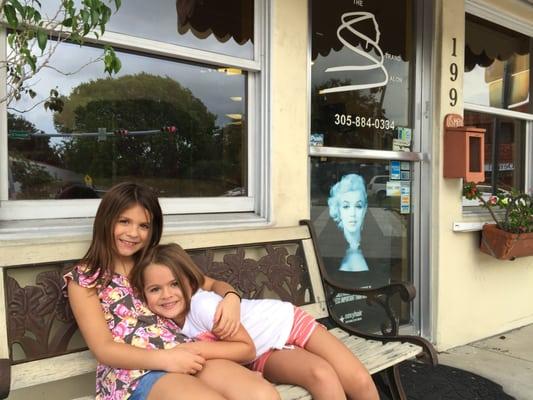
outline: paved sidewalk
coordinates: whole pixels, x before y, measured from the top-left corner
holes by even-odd
[[[467,345],[458,347],[439,354],[439,363],[469,371],[489,379],[503,386],[505,392],[519,400],[533,400],[533,324],[522,328],[518,329]]]

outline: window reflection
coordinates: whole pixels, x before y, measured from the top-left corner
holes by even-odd
[[[495,193],[498,189],[510,191],[513,187],[520,190],[524,187],[526,136],[526,125],[525,121],[487,114],[469,111],[465,110],[464,119],[466,126],[474,126],[486,129],[485,138],[485,160],[484,164],[485,174],[485,181],[480,184],[481,190],[488,194]]]
[[[97,58],[101,50],[62,43],[52,59],[53,69],[42,70],[32,86],[38,95],[34,100],[24,98],[12,106],[8,113],[9,189],[9,199],[91,198],[100,196],[116,182],[133,179],[143,181],[158,190],[162,197],[234,196],[246,195],[246,90],[246,73],[238,70],[186,63],[122,52],[118,54],[124,66],[117,77],[109,77],[102,74],[100,65],[87,64],[77,74],[63,74],[58,71],[77,71],[87,60]],[[54,82],[62,96],[63,107],[61,112],[46,111],[39,102],[45,100],[50,88],[50,82]]]
[[[221,2],[217,0],[159,0],[155,1],[137,0],[122,1],[121,8],[113,15],[106,26],[106,30],[142,38],[239,57],[253,59],[254,25],[254,0],[225,0]],[[42,14],[48,18],[56,17],[58,1],[42,1]],[[81,3],[81,0],[75,0],[74,3]]]

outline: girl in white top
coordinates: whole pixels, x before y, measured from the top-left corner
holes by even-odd
[[[184,250],[178,244],[157,245],[133,270],[130,278],[133,287],[142,294],[152,312],[161,316],[172,319],[182,328],[182,332],[200,341],[179,345],[191,347],[207,359],[223,358],[248,364],[251,369],[262,372],[270,382],[300,385],[307,389],[315,400],[325,399],[332,400],[339,399],[378,400],[379,396],[371,377],[364,366],[343,344],[320,325],[306,312],[290,303],[277,300],[241,300],[241,325],[237,333],[230,337],[217,337],[212,333],[214,316],[220,297],[215,293],[201,290],[203,274]]]

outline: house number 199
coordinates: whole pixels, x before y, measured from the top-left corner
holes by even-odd
[[[458,66],[456,62],[452,62],[449,67],[450,79],[451,82],[456,82],[458,75],[459,71],[458,70]],[[458,93],[456,88],[452,87],[449,91],[449,97],[450,103],[449,103],[452,107],[456,105],[458,100]],[[456,38],[452,38],[452,52],[451,57],[457,57],[456,50]]]

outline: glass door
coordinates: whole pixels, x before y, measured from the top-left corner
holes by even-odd
[[[375,287],[399,280],[419,283],[420,242],[419,237],[421,162],[426,158],[421,150],[420,130],[421,120],[415,118],[415,104],[420,104],[420,64],[415,21],[420,20],[420,4],[413,0],[386,1],[338,0],[332,3],[321,0],[311,0],[311,113],[310,136],[311,214],[317,233],[320,251],[329,273],[338,281],[358,287]],[[367,330],[378,330],[377,307],[369,307],[364,299],[340,293],[335,299],[336,310],[341,320]],[[419,309],[402,308],[398,302],[396,311],[402,323],[420,327]]]

